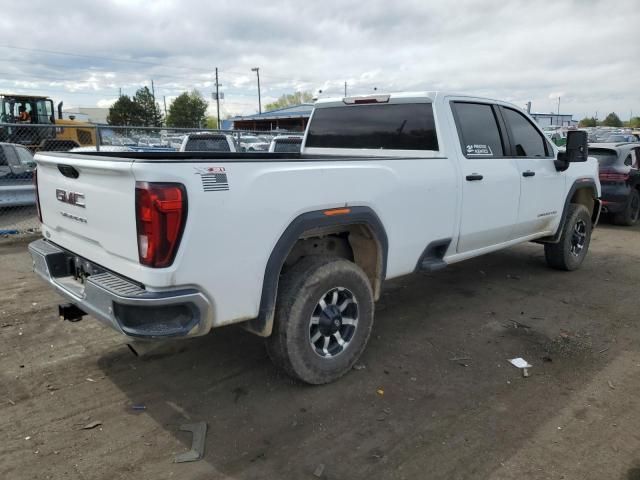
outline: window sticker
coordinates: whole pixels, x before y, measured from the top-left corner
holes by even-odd
[[[469,156],[493,156],[493,153],[489,145],[481,144],[467,144],[466,147],[466,154]]]

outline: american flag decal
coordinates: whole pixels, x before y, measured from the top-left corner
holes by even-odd
[[[200,173],[204,192],[213,191],[224,191],[229,190],[229,186],[227,177],[227,173],[215,173]]]

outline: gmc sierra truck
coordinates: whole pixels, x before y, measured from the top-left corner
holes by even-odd
[[[566,270],[578,269],[587,254],[592,231],[601,210],[597,160],[588,158],[585,132],[569,132],[565,151],[559,151],[523,110],[503,101],[442,93],[424,92],[318,100],[310,120],[300,153],[124,152],[38,153],[36,187],[43,237],[29,245],[35,271],[69,301],[59,307],[61,317],[75,321],[88,313],[135,342],[200,336],[217,327],[237,323],[266,339],[267,350],[274,363],[299,380],[316,385],[333,381],[351,369],[367,344],[384,280],[420,271],[436,271],[459,261],[531,240],[542,244],[550,267]]]

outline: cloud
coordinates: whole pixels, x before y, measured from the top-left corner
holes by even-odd
[[[199,89],[207,99],[215,88],[214,69],[218,67],[226,109],[235,113],[257,112],[257,84],[252,67],[259,66],[263,100],[302,89],[327,96],[343,94],[346,80],[349,95],[374,91],[429,90],[454,90],[505,99],[521,105],[531,100],[535,111],[556,110],[558,92],[562,93],[561,110],[578,118],[599,111],[615,111],[625,119],[631,110],[640,112],[640,101],[636,92],[640,77],[637,59],[640,48],[629,39],[621,48],[612,48],[612,41],[638,29],[640,14],[636,0],[619,0],[613,9],[607,0],[588,1],[464,0],[404,0],[401,8],[390,8],[386,0],[369,0],[363,9],[361,0],[324,0],[320,3],[285,0],[234,2],[229,0],[141,1],[107,0],[87,6],[83,0],[33,0],[29,2],[6,2],[0,19],[1,89],[44,93],[67,104],[94,106],[123,92],[130,95],[153,79],[157,98],[172,98],[186,90]],[[32,25],[47,25],[23,35],[25,18]],[[55,51],[73,53],[79,56],[59,55]]]
[[[112,106],[115,103],[116,99],[101,99],[96,102],[96,106],[102,108],[108,108]]]

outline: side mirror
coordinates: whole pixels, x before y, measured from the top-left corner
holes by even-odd
[[[570,163],[575,162],[586,162],[588,158],[588,141],[587,132],[578,130],[572,130],[567,133],[566,143],[566,147],[565,151],[559,151],[557,160],[555,162],[556,169],[559,171],[564,171],[568,168]]]

